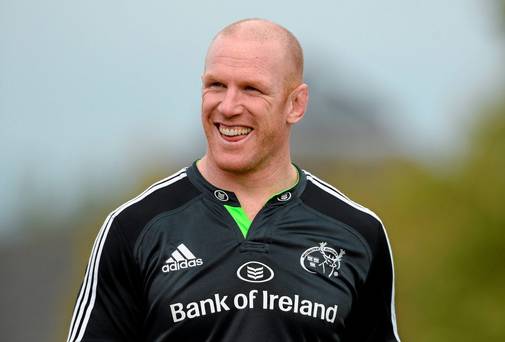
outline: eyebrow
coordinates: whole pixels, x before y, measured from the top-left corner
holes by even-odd
[[[202,76],[202,79],[205,80],[218,80],[218,78],[211,74],[207,73],[204,72]]]
[[[267,83],[262,80],[258,79],[241,79],[243,80],[239,80],[239,85],[249,85],[257,87],[263,89],[267,89],[269,88],[267,84]],[[202,80],[205,82],[214,81],[218,82],[222,82],[220,78],[213,74],[209,73],[204,73],[202,76]]]

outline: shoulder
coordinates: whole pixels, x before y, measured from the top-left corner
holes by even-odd
[[[358,233],[366,240],[373,253],[375,254],[378,243],[385,238],[386,233],[382,221],[374,212],[352,200],[336,188],[307,171],[303,170],[307,180],[305,188],[301,196],[301,199],[305,205],[321,213],[345,224]]]
[[[184,168],[174,174],[155,183],[150,186],[137,196],[124,203],[109,214],[105,223],[112,225],[122,234],[133,248],[137,238],[149,221],[158,215],[164,212],[174,210],[188,202],[199,195],[200,193],[187,178],[186,168]]]

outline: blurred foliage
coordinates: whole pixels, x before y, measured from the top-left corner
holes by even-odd
[[[395,258],[397,278],[397,303],[400,333],[404,341],[505,341],[505,267],[503,263],[505,247],[505,212],[503,208],[503,201],[505,190],[505,104],[490,109],[475,129],[468,152],[462,163],[447,164],[450,170],[441,174],[404,160],[389,160],[372,165],[368,164],[354,165],[350,163],[329,165],[321,170],[330,182],[337,184],[354,198],[373,209],[383,218],[392,241]]]

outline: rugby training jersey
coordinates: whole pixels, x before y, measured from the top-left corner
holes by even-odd
[[[95,241],[72,317],[68,341],[149,341],[164,342],[187,341],[399,341],[396,325],[394,302],[394,278],[391,250],[383,224],[374,213],[355,203],[331,186],[305,171],[298,169],[299,179],[296,185],[270,198],[251,223],[247,221],[236,196],[232,192],[217,188],[203,179],[195,164],[153,185],[140,195],[121,206],[107,217]]]

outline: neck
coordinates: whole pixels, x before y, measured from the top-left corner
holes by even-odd
[[[234,192],[240,199],[245,197],[254,198],[259,201],[266,202],[270,196],[294,185],[297,180],[298,176],[297,170],[292,164],[289,156],[283,161],[276,160],[275,164],[258,169],[243,173],[239,173],[227,171],[220,168],[206,155],[196,165],[204,178],[215,186],[227,190]]]

